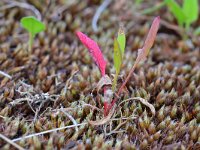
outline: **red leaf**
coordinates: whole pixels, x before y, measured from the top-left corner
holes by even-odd
[[[154,42],[156,38],[157,32],[159,28],[160,21],[160,17],[159,16],[154,19],[149,31],[145,41],[144,44],[144,45],[142,49],[143,52],[141,53],[145,53],[142,55],[146,55],[143,57],[146,57],[147,56],[149,51],[153,45]]]
[[[87,47],[92,57],[99,68],[103,77],[105,74],[106,62],[98,45],[96,42],[88,37],[83,33],[79,31],[77,31],[76,34],[84,46],[85,45]]]

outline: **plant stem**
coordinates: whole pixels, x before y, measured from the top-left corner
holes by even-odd
[[[32,48],[34,37],[34,36],[30,31],[29,36],[29,45],[28,50],[30,54],[32,52]]]
[[[117,95],[120,95],[123,89],[130,78],[136,67],[139,61],[140,60],[136,60],[136,61],[130,71],[128,75],[123,83],[117,93]],[[110,106],[112,106],[116,103],[117,99],[117,97],[112,101],[112,105]]]
[[[112,91],[114,92],[116,88],[117,80],[119,73],[120,72],[116,72],[116,73],[113,80]]]

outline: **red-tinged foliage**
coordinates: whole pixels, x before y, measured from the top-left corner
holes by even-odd
[[[111,108],[111,104],[107,102],[104,102],[104,116],[107,116],[109,112],[109,111]]]
[[[137,55],[143,55],[141,56],[144,60],[148,54],[150,49],[153,45],[154,41],[155,41],[156,37],[159,27],[160,22],[160,18],[159,16],[154,19],[149,31],[145,41],[141,52],[138,51],[138,53],[142,53]]]
[[[85,45],[87,47],[92,57],[99,68],[101,72],[102,76],[106,75],[105,74],[106,62],[100,49],[97,43],[93,40],[88,37],[83,33],[79,31],[77,31],[76,34],[84,46]]]
[[[138,49],[138,54],[135,62],[128,75],[122,85],[118,91],[117,95],[120,95],[123,89],[130,78],[135,69],[140,61],[145,60],[148,54],[151,47],[152,47],[156,37],[159,27],[160,21],[160,17],[156,17],[153,21],[153,22],[147,35],[147,37],[142,48],[140,49]],[[81,42],[87,47],[93,58],[95,62],[98,66],[101,72],[102,76],[106,75],[105,74],[106,62],[103,57],[102,53],[97,43],[91,39],[81,32],[76,32],[77,35]],[[112,106],[116,106],[115,104],[117,100],[117,98],[116,98],[111,102],[105,101],[104,104],[104,116],[107,116],[112,108],[114,107]],[[104,89],[104,93],[105,95],[107,89],[105,86]],[[101,122],[102,124],[102,121]]]

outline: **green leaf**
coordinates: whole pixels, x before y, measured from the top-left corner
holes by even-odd
[[[185,21],[186,17],[182,9],[175,0],[166,0],[166,2],[168,6],[169,9],[174,16],[177,20],[179,25],[183,26],[183,25]]]
[[[118,74],[120,71],[121,66],[122,62],[122,58],[121,51],[120,50],[118,41],[115,39],[114,40],[114,66],[116,70],[116,74]]]
[[[27,17],[23,17],[20,21],[23,28],[25,28],[29,32],[34,35],[44,30],[45,30],[45,25],[40,21],[33,16],[29,16]]]
[[[118,32],[117,40],[119,45],[119,49],[121,52],[121,56],[123,57],[125,49],[126,39],[124,31],[122,27],[121,26]]]
[[[184,0],[183,5],[183,11],[187,18],[185,21],[186,23],[186,27],[189,27],[191,23],[195,22],[198,18],[198,14],[199,8],[198,0]]]

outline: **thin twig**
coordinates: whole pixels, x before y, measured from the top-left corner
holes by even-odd
[[[120,102],[118,106],[119,106],[123,103],[131,100],[138,100],[145,105],[150,108],[150,109],[154,117],[155,115],[155,109],[153,105],[148,102],[148,101],[143,98],[139,97],[133,97],[128,99],[121,101],[123,102]]]
[[[14,1],[4,1],[8,3],[9,3],[9,4],[0,8],[0,10],[3,10],[14,7],[19,7],[24,8],[28,10],[31,10],[36,16],[38,20],[42,20],[40,19],[42,18],[40,12],[39,13],[38,9],[36,9],[33,5],[26,3]]]
[[[112,0],[104,0],[104,1],[97,10],[92,20],[92,27],[95,32],[97,32],[98,31],[97,22],[101,14],[108,6],[110,4]]]
[[[35,114],[34,119],[34,123],[36,121],[38,114],[40,111],[42,107],[46,101],[42,101],[44,102],[41,102],[40,107],[39,105],[38,110],[37,108]]]
[[[66,126],[58,128],[53,128],[55,129],[48,130],[41,132],[28,135],[24,137],[17,138],[12,140],[14,142],[19,141],[23,139],[27,139],[32,137],[41,135],[53,132],[65,129],[67,129],[80,126],[88,124],[88,122],[85,122],[80,124],[74,125]]]
[[[112,117],[114,113],[116,108],[116,104],[114,104],[114,105],[107,116],[102,118],[102,119],[95,121],[90,121],[89,119],[88,123],[89,121],[89,124],[96,126],[97,125],[101,125],[105,124],[110,121],[111,121],[111,117]]]
[[[46,112],[49,110],[50,111],[52,111],[52,108],[51,107],[47,107],[39,116],[41,116]]]
[[[76,131],[77,133],[78,131],[77,122],[76,121],[70,114],[65,111],[64,110],[62,106],[61,108],[61,112],[62,112],[72,121],[74,125],[76,125],[75,129]]]
[[[80,70],[76,70],[71,74],[70,78],[66,81],[66,87],[68,90],[70,82],[73,78],[78,72]]]
[[[83,107],[87,106],[92,108],[94,111],[95,109],[98,110],[100,112],[104,112],[102,110],[97,107],[90,104],[85,103],[84,101],[79,101],[83,104],[82,108]]]
[[[112,134],[121,132],[125,132],[127,130],[120,130],[122,131],[118,130],[120,131],[116,131],[128,121],[126,119],[125,121],[119,124],[118,125],[115,129],[106,134],[106,136],[108,136]]]
[[[26,83],[22,80],[20,80],[19,83],[28,88],[32,88],[32,85],[30,85]]]
[[[122,133],[128,131],[126,130],[121,130],[117,131],[111,131],[111,132],[106,134],[106,136],[108,136],[112,134]]]
[[[5,136],[0,133],[0,138],[1,138],[7,142],[11,145],[20,150],[26,150],[20,146],[19,145],[15,143],[11,140]]]
[[[12,77],[8,74],[2,71],[0,71],[0,75],[4,76],[10,79],[12,79]]]
[[[21,98],[17,99],[13,100],[15,101],[10,102],[11,105],[15,105],[20,104],[25,101],[27,101],[28,103],[28,101],[32,102],[33,101],[29,98]],[[34,110],[33,111],[34,113]]]

